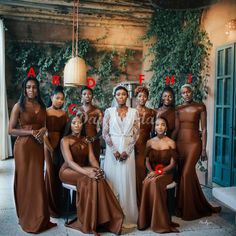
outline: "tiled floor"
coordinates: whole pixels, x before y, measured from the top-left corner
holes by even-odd
[[[3,161],[0,161],[0,235],[12,236],[31,235],[22,231],[20,227],[17,222],[17,218],[14,205],[13,192],[13,177],[14,161],[11,159]],[[164,235],[197,236],[236,236],[236,226],[234,223],[234,213],[227,208],[223,207],[223,209],[220,215],[216,215],[209,217],[203,218],[199,220],[191,221],[183,221],[178,218],[174,217],[172,219],[180,224],[180,233],[161,234]],[[81,232],[64,227],[64,219],[52,219],[52,221],[57,222],[58,226],[40,234],[41,235],[71,236],[78,235],[85,235],[81,233]],[[123,234],[128,235],[159,235],[149,230],[143,231],[139,231],[135,229],[129,232],[123,232]],[[219,205],[219,203],[214,200],[211,194],[211,189],[205,188],[204,187],[204,191],[209,201],[214,205]],[[105,235],[111,235],[113,234],[107,233],[102,234]]]

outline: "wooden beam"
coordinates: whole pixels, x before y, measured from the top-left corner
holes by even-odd
[[[101,14],[94,11],[92,15],[89,11],[85,11],[79,14],[79,24],[82,25],[90,24],[103,25],[108,25],[106,26],[113,25],[130,26],[145,27],[148,23],[151,16],[147,18],[143,14],[138,12],[133,14],[133,16],[126,13],[124,14]],[[25,8],[21,7],[2,6],[0,9],[0,13],[4,18],[11,19],[28,20],[32,21],[41,22],[49,20],[50,22],[64,24],[72,24],[72,18],[71,14],[63,14],[48,10],[33,9],[29,10]]]
[[[116,24],[119,22],[124,25],[130,26],[128,25],[146,26],[150,19],[152,14],[152,10],[146,3],[134,1],[116,1],[104,0],[99,2],[92,0],[88,1],[81,1],[79,12],[79,18],[84,22],[90,23],[94,23],[94,21],[99,21],[99,24],[104,24],[113,25],[112,21]],[[65,24],[68,24],[72,20],[71,14],[73,1],[70,2],[61,0],[51,1],[53,0],[10,0],[0,0],[0,15],[7,18],[18,19],[22,18],[24,20],[28,18],[30,20],[40,21],[47,20],[54,22]]]

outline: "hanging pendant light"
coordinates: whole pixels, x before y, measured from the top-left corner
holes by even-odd
[[[73,20],[72,41],[72,57],[66,64],[64,70],[64,86],[74,86],[87,85],[87,78],[86,74],[87,70],[85,61],[81,58],[78,55],[78,12],[79,0],[74,0],[73,13]],[[75,15],[76,17],[76,26],[75,23]]]

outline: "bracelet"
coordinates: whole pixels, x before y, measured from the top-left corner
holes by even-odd
[[[93,142],[96,140],[96,136],[94,136],[90,138],[90,141]]]

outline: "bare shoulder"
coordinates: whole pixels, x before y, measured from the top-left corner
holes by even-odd
[[[153,145],[155,143],[156,139],[155,137],[150,139],[149,139],[146,144],[147,148],[149,145],[149,147]]]
[[[202,101],[200,104],[199,102],[200,111],[202,112],[206,111],[206,106]]]
[[[146,144],[146,147],[150,147],[151,145],[152,139],[149,139]]]
[[[13,110],[18,110],[19,112],[20,108],[20,103],[18,101],[13,107],[12,111]]]
[[[98,107],[97,106],[96,111],[98,114],[103,114],[102,110]]]
[[[21,109],[20,110],[20,105],[18,101],[13,107],[11,113],[14,114],[19,114],[19,113]]]
[[[71,136],[66,136],[61,139],[61,144],[64,145],[70,145],[70,142],[73,140],[69,137]]]
[[[166,137],[166,140],[169,146],[173,149],[177,148],[176,147],[176,145],[175,141],[168,137]]]

